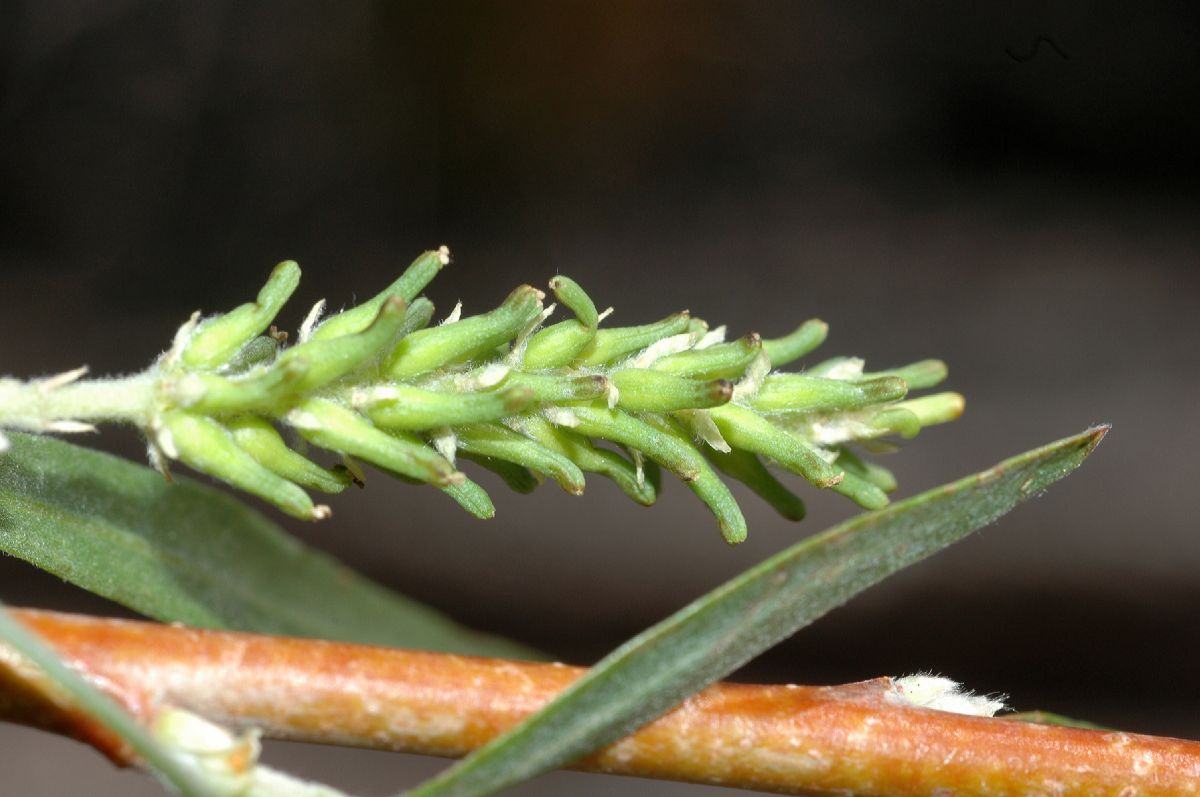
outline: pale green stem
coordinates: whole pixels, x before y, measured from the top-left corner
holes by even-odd
[[[145,426],[153,410],[158,379],[154,375],[143,373],[128,377],[60,383],[56,377],[26,382],[15,380],[0,380],[0,429],[18,429],[30,431],[86,431],[90,422],[125,422]]]

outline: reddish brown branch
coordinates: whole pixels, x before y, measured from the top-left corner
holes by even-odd
[[[971,717],[912,707],[898,701],[889,678],[835,687],[714,685],[631,736],[577,763],[579,769],[797,793],[840,790],[882,796],[1079,794],[1143,797],[1200,793],[1200,743],[1179,740]],[[582,674],[579,668],[448,655],[90,618],[34,611],[14,611],[14,615],[56,648],[66,659],[135,714],[148,721],[162,705],[181,706],[233,727],[260,727],[268,737],[452,756],[463,756],[527,717]],[[83,738],[119,761],[126,757],[121,747],[54,701],[45,684],[0,650],[0,716]]]

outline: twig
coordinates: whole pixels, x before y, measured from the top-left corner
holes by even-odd
[[[839,791],[884,797],[943,794],[1002,796],[1086,794],[1120,797],[1200,794],[1200,742],[966,716],[914,707],[900,698],[889,677],[836,687],[716,684],[631,736],[576,763],[580,769],[792,793]],[[464,756],[538,709],[583,673],[579,668],[176,627],[25,610],[12,613],[60,652],[68,662],[146,722],[165,706],[179,706],[235,727],[254,726],[273,738],[451,756]],[[0,647],[0,717],[83,738],[119,763],[133,763],[130,753],[56,698],[52,685]]]

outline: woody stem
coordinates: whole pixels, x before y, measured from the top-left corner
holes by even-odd
[[[842,792],[879,797],[925,797],[946,793],[976,797],[1053,793],[1166,795],[1191,794],[1200,778],[1200,743],[962,715],[913,707],[898,698],[889,678],[833,687],[713,685],[625,739],[576,762],[577,769],[750,788],[781,793]],[[529,716],[584,673],[582,669],[560,665],[488,659],[89,618],[27,610],[12,612],[86,676],[146,722],[167,705],[179,706],[236,727],[258,726],[268,737],[450,756],[464,756]],[[82,737],[117,760],[129,761],[129,753],[82,718],[55,707],[38,675],[0,648],[0,717]]]

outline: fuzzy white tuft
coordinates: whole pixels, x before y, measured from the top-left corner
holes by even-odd
[[[301,410],[292,410],[287,414],[286,419],[288,424],[298,429],[318,430],[322,428],[322,423],[314,414]]]
[[[715,450],[726,453],[730,452],[731,448],[712,419],[711,414],[702,408],[693,410],[681,410],[674,413],[688,428],[694,437],[703,442]]]
[[[391,385],[381,385],[364,388],[354,388],[351,392],[350,400],[353,407],[362,408],[383,402],[397,399],[400,395],[398,388]]]
[[[771,364],[764,349],[750,364],[741,380],[735,385],[733,393],[733,401],[743,401],[753,397],[760,389],[771,368]]]
[[[647,368],[657,360],[668,355],[684,351],[692,347],[692,335],[688,333],[683,333],[661,339],[650,345],[634,356],[627,362],[627,366],[633,368]]]
[[[161,365],[170,366],[177,362],[200,321],[200,311],[198,310],[192,313],[188,320],[177,329],[171,347],[160,359]]]
[[[893,691],[891,695],[894,700],[906,705],[972,716],[991,717],[1005,708],[1004,696],[977,695],[963,688],[961,684],[948,678],[927,673],[921,673],[892,679]]]
[[[570,428],[579,426],[580,421],[576,415],[570,410],[566,408],[552,406],[544,407],[543,411],[547,420],[556,425]]]
[[[847,441],[877,436],[877,432],[857,418],[848,415],[824,420],[820,420],[812,422],[808,431],[808,435],[813,442],[820,446],[827,446],[836,445]]]
[[[523,359],[529,340],[537,329],[554,313],[557,307],[555,302],[546,307],[526,325],[514,339],[507,354],[504,359],[504,363],[514,366],[520,363]]]
[[[607,380],[606,385],[606,397],[608,409],[612,410],[617,406],[620,396],[619,388],[612,382]]]
[[[42,428],[46,431],[62,433],[88,433],[97,431],[97,427],[92,424],[75,420],[65,419],[46,421]]]
[[[504,362],[494,362],[462,374],[454,374],[451,379],[451,383],[458,391],[475,391],[495,386],[505,379],[512,370],[512,366]]]
[[[442,325],[447,325],[455,323],[460,320],[462,313],[462,302],[458,301],[451,312],[441,324]]]
[[[449,427],[443,427],[432,432],[430,436],[433,447],[448,461],[453,465],[456,461],[457,447],[457,436]]]
[[[64,386],[72,383],[78,380],[88,373],[88,366],[85,365],[78,368],[55,375],[35,382],[34,384],[39,392],[44,395]]]
[[[839,380],[851,380],[861,378],[863,374],[865,365],[865,361],[860,358],[846,358],[845,360],[835,365],[821,375],[827,378]]]
[[[644,488],[645,484],[645,457],[641,450],[635,449],[630,449],[630,453],[634,462],[636,471],[636,482],[639,489]]]
[[[721,325],[707,332],[701,337],[694,347],[696,349],[704,349],[717,344],[725,342],[727,331],[726,325]]]
[[[157,740],[204,785],[206,793],[228,795],[252,794],[273,797],[346,797],[343,793],[327,786],[299,779],[259,764],[261,746],[258,731],[253,729],[237,735],[222,727],[186,710],[168,707],[160,711],[153,724],[152,731]]]
[[[298,337],[298,342],[303,343],[307,342],[324,312],[326,305],[326,299],[319,299],[310,310],[299,328]]]

